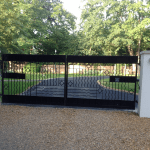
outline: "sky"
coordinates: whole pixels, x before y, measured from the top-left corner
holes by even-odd
[[[84,4],[85,4],[85,2],[81,2],[81,0],[61,0],[63,3],[64,10],[65,9],[77,17],[76,24],[77,25],[80,23],[80,19],[81,13],[82,10],[81,9],[82,9]],[[79,29],[79,26],[77,26],[77,30]],[[80,5],[80,9],[79,8]]]
[[[80,22],[80,18],[83,6],[87,3],[85,2],[81,2],[81,0],[61,0],[63,3],[63,7],[68,11],[77,17],[76,23],[77,27],[77,30],[79,30],[79,26],[78,25]],[[143,0],[145,6],[146,3],[145,0]],[[136,2],[138,1],[136,0],[135,0]],[[80,10],[79,8],[80,5]],[[117,0],[119,1],[121,0]]]

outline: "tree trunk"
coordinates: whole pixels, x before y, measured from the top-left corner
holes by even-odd
[[[138,77],[140,74],[140,49],[141,43],[141,39],[139,39],[138,46],[138,61],[139,65],[138,66]]]
[[[128,49],[128,53],[129,51],[130,56],[133,56],[133,50],[129,44],[127,47]]]
[[[130,55],[130,56],[134,56],[133,50],[131,46],[129,44],[128,46],[128,51]],[[135,71],[136,64],[132,64],[132,71],[134,71],[135,73],[136,69]],[[133,72],[133,74],[134,74],[134,73]]]
[[[141,39],[139,39],[138,44],[138,55],[140,58],[140,49],[141,43]],[[139,64],[139,60],[138,58],[138,62]]]

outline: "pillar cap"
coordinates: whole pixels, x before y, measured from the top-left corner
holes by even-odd
[[[145,54],[150,54],[150,50],[148,50],[140,52],[140,55]]]

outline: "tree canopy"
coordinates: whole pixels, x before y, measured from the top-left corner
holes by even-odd
[[[82,17],[81,28],[82,36],[84,36],[84,49],[88,48],[88,51],[91,51],[91,49],[95,50],[98,45],[101,48],[98,50],[102,50],[105,55],[118,55],[121,53],[126,53],[126,49],[128,50],[128,54],[131,56],[135,55],[139,55],[139,51],[146,50],[150,45],[149,40],[150,42],[150,28],[148,28],[148,25],[150,25],[150,3],[148,0],[145,5],[143,1],[134,2],[133,0],[116,1],[112,0],[103,1],[93,0],[87,0],[86,3],[85,7],[82,12],[81,19]]]
[[[132,56],[135,55],[139,55],[139,52],[145,50],[150,47],[150,2],[146,0],[146,4],[142,1],[135,2],[134,0],[124,0],[120,1],[108,0],[107,1],[103,0],[83,0],[87,2],[86,3],[82,12],[81,17],[80,30],[75,32],[76,26],[75,21],[76,17],[69,12],[63,8],[63,3],[59,0],[1,0],[0,5],[0,49],[2,53],[19,54],[48,54],[46,55],[55,54],[55,48],[58,54],[65,55],[63,54],[72,55],[128,55]]]
[[[50,1],[44,0],[2,0],[0,3],[0,22],[1,20],[0,29],[0,48],[3,53],[23,53],[28,54],[32,53],[41,54],[54,54],[55,48],[60,53],[64,53],[68,51],[72,47],[70,39],[74,40],[72,35],[76,27],[75,22],[76,17],[64,9],[62,3],[58,0],[53,1],[49,0]]]

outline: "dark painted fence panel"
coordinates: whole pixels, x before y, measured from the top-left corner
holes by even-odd
[[[114,64],[122,64],[120,63],[133,64],[131,63],[137,64],[138,56],[77,56],[55,55],[31,55],[9,54],[3,54],[2,57],[3,64],[2,71],[2,84],[3,88],[2,93],[3,98],[2,103],[17,103],[42,104],[55,105],[78,106],[110,108],[131,109],[135,109],[135,94],[136,89],[137,73],[137,68],[133,75],[135,77],[128,77],[123,75],[124,71],[116,69],[118,72],[114,71]],[[119,78],[118,82],[128,82],[135,83],[135,88],[131,90],[135,93],[129,96],[130,92],[126,95],[121,91],[117,90],[115,85],[115,90],[111,90],[109,85],[105,89],[105,86],[100,86],[104,79],[109,79],[108,84],[115,82],[117,83],[116,78]],[[22,68],[20,73],[16,73],[8,72],[13,70],[11,68],[4,66],[4,62],[8,64],[10,63],[7,61],[18,61],[19,69],[22,67],[24,62],[29,62],[29,68]],[[20,85],[24,86],[29,83],[30,84],[29,89],[20,93]],[[37,67],[39,64],[39,62],[43,62],[41,72],[39,72],[37,77]],[[18,90],[19,94],[13,95],[10,89],[10,85],[12,90]],[[32,80],[39,81],[35,86],[31,86]],[[35,63],[36,67],[31,69],[31,63]],[[11,78],[5,82],[4,83],[4,78]],[[85,69],[81,67],[81,63],[85,65]],[[4,89],[8,91],[8,94],[4,93]],[[106,69],[109,65],[112,69]],[[44,80],[44,76],[48,77]],[[103,62],[105,64],[99,64]],[[28,79],[25,78],[28,77]]]
[[[25,74],[15,73],[3,73],[3,78],[10,78],[21,79],[25,79]]]
[[[67,61],[70,62],[86,63],[137,63],[138,59],[138,57],[136,56],[67,56]]]
[[[66,56],[67,55],[29,55],[21,54],[23,55],[19,54],[5,54],[1,55],[3,56],[3,61],[21,61],[32,62],[36,61],[41,62],[65,62]]]
[[[123,76],[125,77],[117,76],[110,76],[110,82],[126,82],[135,83],[137,79],[135,78],[137,77],[129,77]]]

